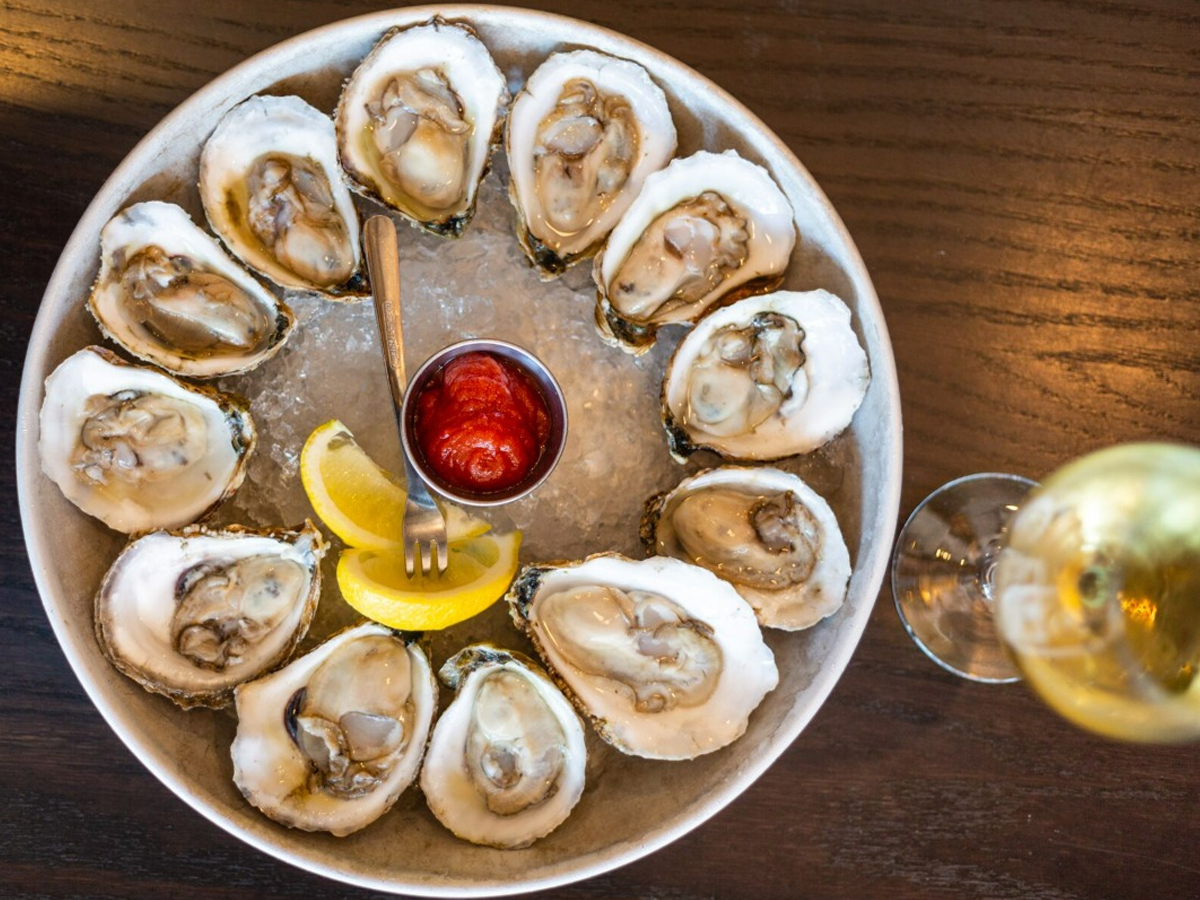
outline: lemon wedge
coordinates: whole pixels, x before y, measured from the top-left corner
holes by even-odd
[[[300,472],[302,483],[313,509],[325,525],[350,547],[384,551],[401,549],[400,530],[406,494],[403,480],[377,465],[357,443],[349,429],[336,418],[316,428],[310,435],[301,451]],[[448,540],[452,543],[479,536],[489,530],[489,523],[447,502],[438,502],[446,519]]]
[[[386,626],[402,630],[435,630],[445,628],[478,614],[502,596],[516,573],[521,535],[520,531],[507,534],[485,534],[450,546],[448,569],[441,575],[407,577],[402,552],[365,549],[347,549],[339,558],[337,577],[343,598],[358,612]]]

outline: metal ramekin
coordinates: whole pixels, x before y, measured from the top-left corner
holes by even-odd
[[[567,427],[566,403],[560,386],[546,365],[530,352],[514,344],[494,339],[469,339],[447,346],[427,359],[409,380],[402,406],[402,438],[405,452],[419,474],[431,489],[452,502],[475,507],[492,507],[511,502],[529,494],[545,481],[557,465],[566,443]],[[545,446],[534,466],[523,480],[506,489],[486,492],[467,492],[445,483],[426,463],[417,441],[415,399],[433,376],[451,360],[472,352],[485,352],[508,360],[528,374],[540,390],[549,411],[550,427]]]

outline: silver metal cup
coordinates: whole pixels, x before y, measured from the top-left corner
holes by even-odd
[[[426,484],[439,494],[452,502],[474,507],[492,507],[511,502],[529,494],[545,481],[557,465],[565,446],[567,433],[567,416],[565,400],[558,382],[542,361],[525,349],[504,341],[489,339],[470,339],[443,348],[425,361],[410,379],[402,407],[404,449]],[[544,449],[526,477],[516,484],[506,489],[484,492],[467,492],[445,483],[428,465],[421,452],[416,433],[416,399],[433,376],[451,360],[472,352],[485,352],[509,361],[529,375],[543,396],[549,412],[550,428]]]

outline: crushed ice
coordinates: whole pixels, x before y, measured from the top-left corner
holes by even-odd
[[[503,171],[490,174],[482,184],[476,216],[460,240],[443,239],[406,227],[400,229],[401,281],[406,362],[410,374],[438,348],[468,337],[494,337],[524,346],[544,360],[561,384],[568,403],[568,442],[558,468],[537,492],[489,516],[499,528],[518,527],[524,532],[522,561],[576,558],[611,549],[639,557],[638,524],[646,497],[679,481],[684,471],[668,455],[658,410],[662,374],[677,335],[666,334],[652,351],[637,359],[602,343],[593,326],[594,288],[586,261],[555,282],[541,282],[515,240],[515,214],[507,198]],[[340,418],[374,459],[394,472],[400,469],[399,451],[371,301],[339,302],[289,297],[299,323],[284,350],[251,374],[223,380],[220,386],[249,398],[261,441],[250,463],[246,484],[222,513],[222,519],[264,525],[297,522],[312,514],[297,473],[299,453],[310,431],[328,419]]]

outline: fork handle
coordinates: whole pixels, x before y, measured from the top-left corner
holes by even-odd
[[[376,314],[399,437],[403,441],[402,403],[406,385],[406,376],[404,363],[397,235],[394,224],[390,218],[379,214],[368,219],[364,227],[367,260],[374,298]],[[401,455],[404,459],[409,497],[422,508],[434,508],[435,504],[423,481],[417,474],[402,447]]]
[[[406,376],[403,352],[403,332],[400,299],[400,278],[397,235],[394,224],[388,216],[376,215],[368,219],[364,227],[367,263],[374,301],[374,309],[379,328],[393,404],[398,416],[406,387]]]

